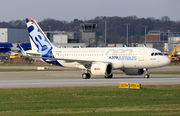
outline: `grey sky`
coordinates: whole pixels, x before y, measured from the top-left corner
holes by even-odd
[[[86,19],[87,20],[95,18],[97,16],[116,16],[123,17],[136,15],[139,18],[155,17],[153,18],[159,19],[163,16],[169,16],[171,20],[176,21],[180,21],[180,0],[0,0],[0,22],[5,21],[15,20],[19,20],[24,17],[31,17],[35,18],[38,22],[41,21],[46,18],[51,18],[59,20],[72,21],[76,18],[82,20]]]

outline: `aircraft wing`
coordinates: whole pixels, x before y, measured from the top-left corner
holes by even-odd
[[[83,59],[74,59],[60,58],[50,58],[46,57],[48,58],[44,57],[40,57],[43,59],[46,59],[46,61],[50,61],[63,60],[68,63],[73,62],[77,62],[83,65],[87,63],[89,64],[104,63],[108,63],[113,64],[113,68],[118,69],[116,68],[120,69],[118,68],[123,68],[124,67],[124,63],[123,65],[122,61],[118,60],[91,60],[87,59],[89,60]]]
[[[38,57],[40,58],[49,60],[49,61],[62,60],[69,62],[99,62],[94,60],[78,59],[74,59],[60,58],[56,58],[42,57]]]

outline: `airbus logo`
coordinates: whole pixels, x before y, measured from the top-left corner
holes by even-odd
[[[126,60],[130,61],[131,59],[131,61],[135,60],[136,61],[137,60],[137,56],[109,56],[109,59],[113,59],[122,60]]]

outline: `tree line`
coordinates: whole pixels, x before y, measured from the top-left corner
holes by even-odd
[[[72,32],[72,30],[75,34],[75,38],[79,38],[80,30],[80,24],[83,23],[93,23],[97,24],[96,33],[96,35],[98,42],[104,42],[105,28],[105,20],[107,23],[107,42],[110,43],[126,43],[126,25],[128,22],[128,30],[129,42],[138,43],[143,42],[144,40],[145,30],[144,26],[147,26],[146,31],[147,29],[147,32],[151,30],[159,30],[162,32],[166,32],[169,30],[172,32],[180,32],[180,21],[175,22],[175,21],[170,20],[170,17],[166,16],[164,16],[160,19],[156,19],[152,17],[146,18],[137,18],[136,16],[120,17],[116,16],[112,17],[100,16],[98,16],[93,19],[84,21],[76,19],[73,19],[75,20],[70,22],[59,20],[57,20],[50,18],[45,19],[40,22],[38,22],[41,27],[43,31],[59,31]],[[0,23],[0,28],[11,28],[22,29],[26,29],[26,25],[25,20],[15,20],[17,21],[1,22]]]

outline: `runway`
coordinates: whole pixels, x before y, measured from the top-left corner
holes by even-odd
[[[180,66],[167,66],[163,67],[150,69],[148,70],[151,71],[180,71]],[[0,66],[0,69],[37,69],[37,67],[41,67],[43,66]],[[50,67],[48,68],[50,69],[62,69],[66,70],[67,69],[72,69],[70,68],[66,68],[58,66],[50,65],[46,66],[43,67]]]
[[[119,82],[138,83],[142,85],[153,85],[162,84],[160,85],[169,84],[180,84],[180,75],[178,74],[150,74],[150,78],[148,79],[143,78],[143,75],[133,76],[128,76],[124,74],[114,74],[114,77],[111,79],[106,79],[103,77],[92,76],[90,79],[82,79],[81,76],[83,72],[81,71],[24,71],[22,72],[0,72],[0,88],[27,88],[46,87],[73,87],[92,86],[118,86]]]

